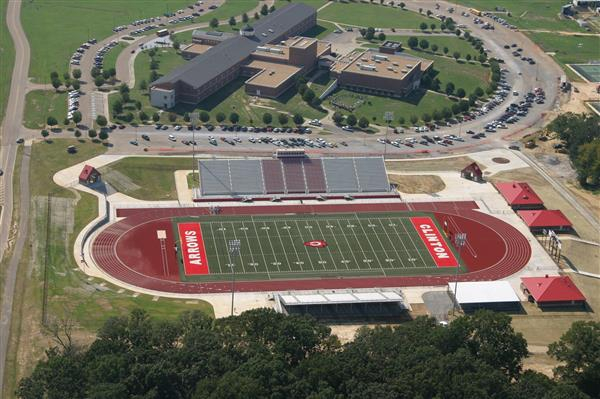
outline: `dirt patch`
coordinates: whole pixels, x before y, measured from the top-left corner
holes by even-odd
[[[494,157],[496,158],[492,158],[492,161],[499,164],[506,164],[510,163],[510,160],[502,157]]]
[[[439,192],[445,189],[446,185],[440,177],[435,175],[400,175],[390,174],[389,177],[390,182],[396,185],[399,192],[410,194],[431,194]]]
[[[398,160],[386,161],[386,166],[389,171],[409,172],[428,171],[459,171],[475,161],[467,156],[460,156],[456,157],[437,159],[432,159],[420,160],[416,159],[404,160]],[[480,165],[481,170],[485,169],[484,165]]]
[[[561,242],[562,246],[562,260],[561,264],[564,263],[568,267],[578,270],[596,274],[600,274],[600,247],[585,243],[572,240],[563,239]]]

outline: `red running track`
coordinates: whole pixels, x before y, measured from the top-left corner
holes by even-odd
[[[469,271],[458,276],[458,281],[484,281],[495,280],[512,275],[524,267],[530,259],[531,249],[528,240],[512,226],[492,216],[476,211],[477,205],[469,200],[464,202],[351,204],[244,206],[222,208],[221,214],[269,214],[302,213],[381,212],[416,210],[432,212],[441,223],[447,222],[449,234],[459,231],[468,233],[468,245],[462,249],[461,256]],[[171,230],[171,217],[205,215],[209,213],[206,207],[184,208],[118,209],[117,215],[124,218],[101,231],[91,244],[91,254],[97,265],[108,274],[130,285],[161,292],[193,294],[230,291],[230,282],[180,282],[177,267],[163,267],[162,254],[168,258],[167,264],[178,265],[173,247],[173,242],[167,240],[164,251],[155,245],[145,246],[149,238],[155,239],[157,229]],[[455,279],[454,275],[330,278],[310,279],[254,281],[236,281],[236,290],[245,292],[264,291],[330,289],[444,285]]]

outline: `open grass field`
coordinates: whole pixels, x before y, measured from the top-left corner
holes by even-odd
[[[49,81],[49,73],[56,70],[60,74],[68,70],[68,65],[71,54],[76,50],[81,43],[93,37],[100,39],[113,35],[112,28],[119,25],[127,24],[136,19],[161,15],[168,11],[172,12],[188,5],[190,1],[184,0],[139,0],[135,1],[119,0],[106,1],[102,0],[88,0],[84,1],[70,0],[58,1],[41,1],[23,2],[21,14],[22,23],[31,47],[31,62],[29,74],[37,82],[43,83]],[[247,4],[249,2],[234,2],[233,3]]]
[[[128,46],[129,45],[123,42],[119,42],[117,46],[114,47],[109,51],[108,52],[104,58],[103,69],[105,70],[109,70],[116,67],[116,62],[120,52]]]
[[[377,1],[377,4],[354,3],[333,3],[318,13],[318,18],[324,20],[356,26],[387,28],[418,29],[421,22],[425,22],[429,24],[435,20],[411,11],[379,5]]]
[[[474,160],[467,156],[456,156],[458,157],[453,157],[437,159],[407,160],[390,160],[386,161],[386,167],[388,171],[409,172],[441,171],[454,171],[458,172],[468,165],[474,162]],[[480,164],[480,169],[485,170],[485,166]]]
[[[600,38],[596,36],[559,35],[551,33],[529,32],[526,34],[545,51],[556,53],[553,57],[567,73],[570,79],[578,81],[583,81],[579,77],[568,68],[566,64],[588,63],[595,60],[600,60]]]
[[[317,25],[308,31],[304,32],[303,36],[309,37],[313,37],[318,39],[322,39],[332,33],[337,27],[333,24],[328,22],[322,21],[317,21]]]
[[[170,200],[176,200],[177,196],[174,175],[175,170],[183,170],[192,168],[192,159],[180,157],[166,157],[158,159],[153,157],[127,157],[106,166],[100,169],[104,176],[104,180],[113,185],[122,193],[135,198],[149,201]],[[115,181],[119,175],[123,175],[135,183],[134,187],[123,185],[122,182]],[[110,172],[118,172],[112,179]]]
[[[10,85],[15,54],[14,51],[14,46],[6,25],[6,7],[8,3],[8,0],[0,0],[0,80],[0,121],[3,120],[7,101],[10,90]]]
[[[40,129],[46,127],[46,120],[48,116],[54,116],[61,126],[67,115],[67,96],[66,92],[57,92],[53,90],[35,90],[27,93],[26,98],[26,102],[24,116],[24,126],[31,129]]]
[[[432,114],[435,109],[440,111],[445,107],[450,107],[454,103],[444,95],[429,91],[415,90],[408,96],[402,99],[397,99],[361,93],[357,93],[343,89],[340,89],[331,94],[324,102],[327,106],[344,114],[349,114],[349,112],[341,109],[334,108],[331,103],[332,100],[343,102],[345,104],[354,104],[358,99],[362,99],[363,103],[356,108],[353,113],[358,118],[365,116],[371,123],[378,124],[384,124],[383,117],[385,112],[393,112],[396,122],[402,116],[405,120],[405,124],[409,122],[411,116],[417,116],[419,119],[424,113]]]
[[[182,223],[199,223],[204,246],[209,274],[199,275],[186,275],[182,264],[182,278],[188,281],[205,281],[226,279],[232,274],[231,267],[235,267],[236,279],[242,280],[346,276],[396,276],[400,275],[448,273],[454,272],[455,267],[439,267],[411,222],[411,217],[424,217],[434,219],[431,214],[403,213],[294,215],[229,217],[210,217],[174,219],[173,228],[178,247],[183,249],[183,243],[179,240],[178,225]],[[234,259],[228,253],[227,246],[228,240],[239,239],[241,243],[240,256]],[[317,239],[327,243],[320,247],[308,245]]]
[[[574,20],[563,19],[559,17],[560,8],[566,3],[562,0],[530,0],[526,1],[510,0],[455,0],[454,2],[468,7],[472,7],[482,11],[494,11],[494,7],[504,7],[512,16],[508,17],[502,13],[498,13],[510,23],[522,29],[533,29],[560,31],[583,31]]]
[[[50,339],[41,324],[43,296],[43,283],[44,261],[47,260],[48,285],[47,309],[49,321],[68,318],[75,324],[74,338],[91,336],[109,317],[127,314],[134,308],[142,308],[158,318],[174,319],[183,311],[197,309],[213,315],[212,306],[200,300],[190,304],[183,300],[160,299],[156,301],[149,295],[136,295],[96,279],[89,278],[79,271],[73,257],[74,240],[83,227],[97,215],[97,198],[89,194],[64,189],[53,183],[52,176],[60,170],[106,152],[106,146],[70,139],[56,139],[49,143],[40,142],[33,145],[31,156],[30,185],[32,198],[30,209],[30,227],[28,241],[34,244],[25,246],[17,282],[11,336],[11,346],[8,359],[5,397],[12,397],[17,379],[31,372],[32,364],[42,357]],[[75,154],[66,154],[66,147],[75,144],[79,151]],[[48,196],[52,196],[50,209],[47,205]]]

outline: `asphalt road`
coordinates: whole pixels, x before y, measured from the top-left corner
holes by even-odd
[[[13,198],[12,187],[14,167],[17,149],[16,140],[19,135],[24,107],[25,91],[27,86],[30,57],[30,47],[20,22],[20,16],[21,0],[10,0],[7,6],[6,22],[14,44],[15,52],[15,61],[5,117],[0,131],[2,143],[0,151],[0,157],[4,175],[0,177],[3,193],[3,206],[0,218],[0,261],[4,258],[10,238],[13,240],[13,251],[5,276],[5,281],[0,309],[0,396],[3,391],[6,358],[12,317],[12,307],[17,271],[27,233],[29,194],[29,158],[30,147],[26,147],[24,154],[20,179],[21,190],[19,222],[15,237],[10,237],[10,232],[12,226],[13,206]]]

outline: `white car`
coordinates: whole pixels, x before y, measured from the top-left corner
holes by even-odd
[[[350,132],[353,132],[353,128],[351,126],[345,125],[347,126],[343,126],[342,129],[342,130]]]
[[[174,128],[174,130],[178,131],[181,130],[182,127],[180,125],[176,125]]]
[[[168,136],[168,138],[169,140],[175,142],[176,140],[175,136],[171,134]]]

